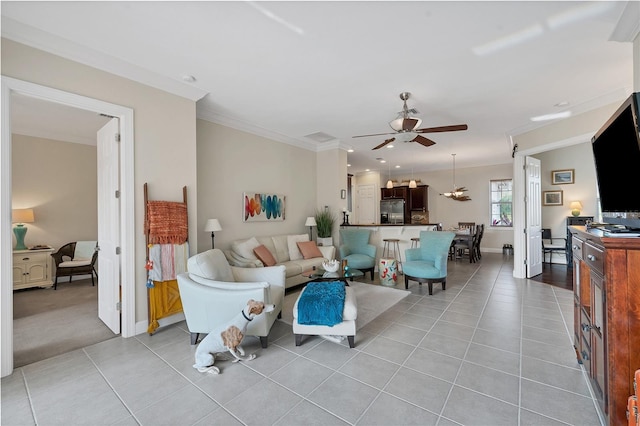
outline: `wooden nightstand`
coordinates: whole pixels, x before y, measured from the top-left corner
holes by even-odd
[[[21,250],[13,251],[13,290],[35,287],[50,287],[53,285],[52,274],[52,260],[51,255],[54,251],[53,247],[48,249],[28,250]]]

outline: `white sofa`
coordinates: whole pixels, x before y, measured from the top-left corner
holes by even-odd
[[[263,348],[267,346],[267,337],[274,322],[281,312],[284,299],[285,287],[284,266],[257,268],[242,268],[230,266],[221,250],[213,249],[190,257],[187,263],[188,272],[176,275],[187,326],[191,335],[191,345],[196,344],[199,334],[207,334],[211,329],[228,321],[245,308],[247,301],[251,299],[275,305],[274,311],[258,315],[247,326],[246,335],[259,337]]]
[[[320,267],[325,259],[331,260],[335,258],[335,246],[317,246],[323,256],[308,259],[300,258],[300,253],[297,249],[296,242],[310,241],[308,234],[290,234],[264,237],[254,237],[232,242],[229,249],[223,250],[230,265],[245,268],[256,268],[264,266],[263,262],[258,259],[253,250],[258,244],[266,247],[276,260],[276,265],[283,265],[286,269],[286,276],[285,287],[289,288],[309,281],[309,278],[303,277],[302,272],[310,270],[314,267]]]

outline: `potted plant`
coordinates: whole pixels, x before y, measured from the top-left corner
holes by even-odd
[[[333,229],[336,218],[328,209],[316,211],[315,217],[317,229],[317,234],[318,236],[317,241],[319,246],[333,246],[332,233]]]

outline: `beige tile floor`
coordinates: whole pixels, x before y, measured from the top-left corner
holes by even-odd
[[[289,325],[278,320],[271,331],[268,349],[261,349],[258,339],[246,338],[244,347],[259,356],[251,363],[220,362],[222,375],[201,374],[192,368],[194,351],[184,322],[164,328],[153,336],[144,334],[129,339],[117,338],[17,369],[2,381],[1,425],[242,425],[565,425],[600,425],[600,420],[584,375],[576,361],[571,336],[572,318],[572,292],[534,281],[512,278],[512,259],[498,254],[484,254],[480,263],[450,262],[446,292],[437,284],[431,297],[425,288],[411,282],[412,294],[358,331],[354,349],[316,337],[307,339],[297,348]]]

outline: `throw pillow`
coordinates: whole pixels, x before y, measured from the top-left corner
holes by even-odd
[[[246,259],[257,260],[257,258],[254,253],[253,250],[257,247],[261,245],[256,239],[257,238],[253,237],[245,241],[237,242],[232,243],[232,251],[236,253],[242,257]]]
[[[306,234],[301,234],[297,235],[287,235],[287,242],[290,260],[298,260],[303,259],[302,253],[300,251],[297,245],[297,242],[309,241],[309,236]]]
[[[264,245],[260,245],[253,250],[254,253],[261,262],[266,266],[273,266],[277,263],[275,259],[269,250]]]
[[[297,245],[304,259],[310,259],[314,258],[323,257],[322,252],[318,248],[314,241],[308,241],[304,242],[298,242]]]

